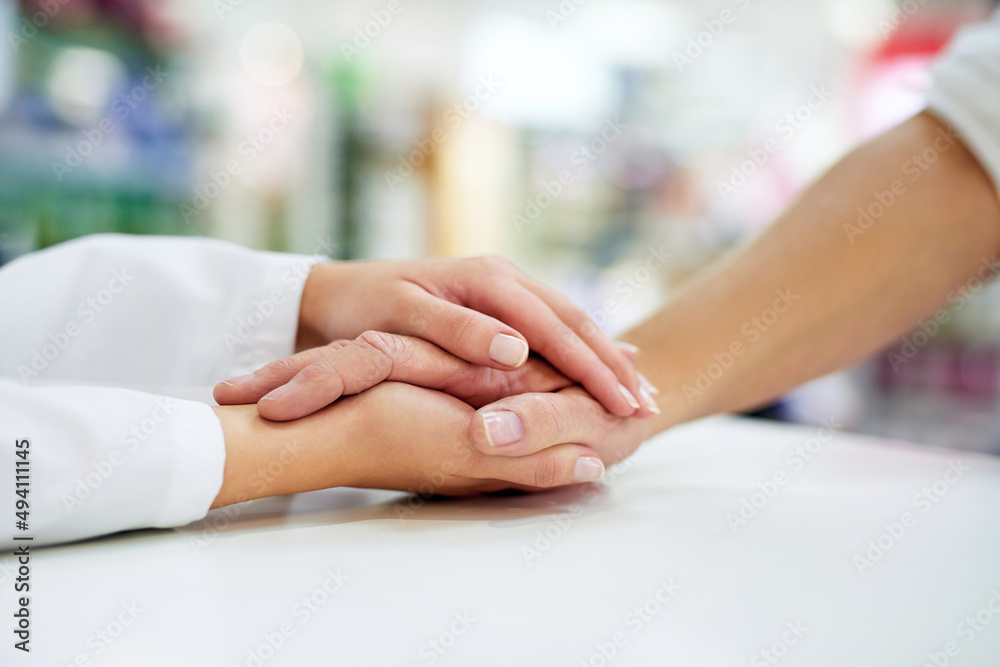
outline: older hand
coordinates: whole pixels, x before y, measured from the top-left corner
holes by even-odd
[[[447,393],[476,408],[510,395],[529,392],[548,392],[571,386],[571,382],[542,360],[533,357],[517,370],[501,371],[467,362],[422,339],[375,332],[366,332],[353,341],[336,341],[271,363],[249,376],[217,385],[214,394],[220,405],[257,403],[260,416],[277,421],[299,419],[325,407],[343,396],[357,394],[384,381],[403,382]]]

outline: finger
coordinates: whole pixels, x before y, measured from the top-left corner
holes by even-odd
[[[398,332],[425,339],[469,362],[487,367],[505,370],[517,369],[524,364],[529,354],[529,346],[523,335],[514,328],[484,313],[451,302],[433,295],[414,284],[411,293],[407,296],[399,318],[394,324],[393,329]]]
[[[483,457],[476,475],[485,479],[496,479],[531,489],[544,489],[599,481],[605,473],[605,467],[599,456],[590,447],[574,444],[561,444],[528,456],[512,458],[504,457]]]
[[[591,397],[578,388],[552,393],[526,394],[508,397],[478,410],[470,421],[469,436],[478,450],[484,453],[509,457],[525,456],[562,443],[577,443],[590,446],[601,444],[607,435],[622,419],[609,413]]]
[[[626,357],[631,362],[635,362],[638,356],[639,348],[623,341],[614,341],[619,349]]]
[[[635,386],[629,388],[619,380],[617,375],[573,329],[563,321],[543,299],[513,279],[504,289],[498,290],[488,285],[481,285],[469,294],[475,294],[470,305],[478,310],[487,312],[516,327],[525,337],[533,350],[542,356],[566,376],[580,383],[611,412],[620,416],[630,416],[642,409],[636,397],[641,394],[638,381],[629,379]],[[625,364],[629,363],[611,342],[614,353]],[[647,411],[638,416],[649,416]]]
[[[638,348],[623,342],[617,342],[601,330],[589,316],[558,291],[520,274],[517,279],[521,284],[541,298],[595,353],[614,373],[619,380],[642,404],[642,413],[635,416],[647,416],[660,413],[652,392],[642,384],[634,367],[634,361],[638,354]]]
[[[468,363],[468,372],[456,373],[442,380],[440,386],[427,388],[434,388],[461,399],[474,408],[478,408],[509,396],[526,393],[547,392],[557,391],[575,385],[573,381],[567,378],[542,359],[537,357],[531,357],[521,368],[511,371],[501,371]]]
[[[252,404],[274,389],[285,384],[303,369],[329,353],[331,346],[323,346],[307,350],[285,358],[274,361],[257,370],[251,375],[244,376],[218,383],[214,388],[213,396],[220,405]],[[338,341],[339,344],[347,341]]]
[[[384,381],[402,382],[445,392],[479,407],[515,392],[532,391],[550,391],[568,386],[570,381],[538,359],[515,371],[503,372],[471,364],[422,339],[377,332],[365,332],[356,339],[326,350],[326,354],[300,370],[295,376],[260,399],[257,410],[263,417],[276,421],[286,421],[301,418],[327,406],[342,396],[356,394]]]

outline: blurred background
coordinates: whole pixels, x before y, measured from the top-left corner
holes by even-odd
[[[529,273],[567,293],[611,333],[619,332],[646,315],[708,263],[752,235],[784,209],[803,187],[851,147],[920,110],[929,62],[961,24],[984,18],[995,3],[985,0],[508,0],[253,0],[0,0],[0,224],[0,260],[94,232],[207,235],[253,247],[350,259],[492,254],[507,255]],[[909,338],[857,368],[812,383],[759,415],[814,424],[833,417],[849,429],[932,444],[1000,452],[1000,293],[989,285],[958,306],[949,325],[933,336]]]

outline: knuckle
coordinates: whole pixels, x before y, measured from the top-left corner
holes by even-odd
[[[339,385],[343,387],[344,379],[336,362],[332,358],[328,357],[320,361],[308,366],[300,372],[298,378],[300,383],[313,384]]]
[[[551,436],[557,436],[565,431],[566,427],[566,421],[564,413],[556,399],[556,396],[552,394],[540,394],[535,397],[537,402],[536,409],[536,413],[545,434]]]
[[[548,488],[556,485],[560,479],[561,467],[561,461],[557,456],[547,455],[542,458],[536,468],[534,474],[533,485],[542,488]]]
[[[359,336],[359,342],[375,353],[369,367],[373,374],[381,374],[386,377],[390,375],[395,367],[407,365],[412,355],[412,349],[408,339],[396,335],[375,331],[366,331]]]
[[[458,310],[455,314],[448,317],[444,324],[447,335],[457,345],[463,348],[470,342],[470,338],[474,336],[476,328],[474,325],[478,318],[478,314],[465,310]]]
[[[290,357],[286,357],[269,363],[259,370],[255,375],[266,380],[282,378],[294,373],[296,369],[296,363],[294,359]]]
[[[506,274],[513,270],[514,266],[508,259],[498,255],[492,254],[478,257],[473,260],[481,270],[491,273]]]

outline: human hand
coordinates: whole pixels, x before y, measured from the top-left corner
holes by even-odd
[[[510,371],[501,371],[467,362],[422,339],[368,331],[352,341],[338,341],[272,362],[250,376],[218,384],[214,392],[215,399],[222,405],[257,403],[260,416],[277,421],[287,421],[304,417],[334,402],[342,396],[357,394],[384,381],[403,382],[448,393],[475,408],[514,394],[533,392],[551,392],[574,384],[541,359],[531,358],[520,368]]]
[[[341,262],[314,266],[303,291],[300,315],[300,339],[323,343],[340,339],[354,339],[367,329],[422,338],[471,363],[503,371],[522,367],[531,349],[568,378],[582,385],[613,414],[647,416],[636,397],[642,397],[640,382],[627,356],[585,314],[559,293],[530,279],[504,259],[493,257],[368,263]]]
[[[226,460],[223,484],[212,508],[269,496],[342,486],[389,489],[444,495],[464,495],[509,489],[534,490],[595,481],[603,475],[604,467],[595,451],[580,444],[560,444],[521,457],[485,455],[474,443],[470,428],[475,411],[462,401],[439,392],[400,383],[386,382],[355,396],[351,396],[300,420],[278,423],[261,418],[252,406],[226,406],[215,408],[225,434]]]
[[[478,410],[469,424],[469,437],[480,452],[499,458],[530,456],[563,443],[573,443],[589,447],[598,454],[607,467],[628,457],[649,437],[666,426],[658,420],[643,420],[619,417],[610,413],[577,385],[551,393],[528,393],[510,396]]]

